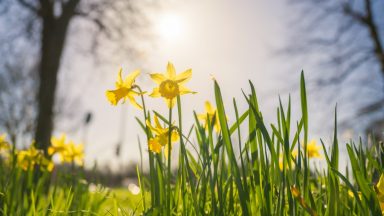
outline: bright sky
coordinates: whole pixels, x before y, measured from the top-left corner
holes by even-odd
[[[298,86],[299,74],[302,68],[310,71],[311,65],[294,65],[287,63],[285,59],[275,57],[273,53],[284,41],[287,29],[287,22],[286,18],[289,11],[284,10],[284,4],[273,1],[220,1],[216,0],[208,1],[172,1],[154,16],[155,28],[159,38],[155,49],[149,51],[145,60],[146,66],[134,65],[128,62],[121,62],[121,65],[107,65],[100,69],[93,68],[82,61],[71,62],[82,66],[73,66],[73,70],[103,70],[103,76],[92,78],[80,86],[82,96],[82,105],[84,109],[92,111],[94,118],[92,123],[88,129],[86,153],[86,162],[91,166],[96,159],[100,164],[107,163],[115,165],[139,160],[138,135],[145,148],[145,140],[142,132],[134,117],[142,117],[142,113],[128,103],[114,107],[109,104],[105,97],[105,90],[113,88],[119,67],[123,66],[125,75],[138,68],[147,68],[151,71],[143,71],[142,75],[136,82],[147,91],[151,91],[155,84],[151,82],[147,73],[152,72],[164,72],[168,61],[174,62],[177,72],[182,72],[191,67],[193,71],[193,78],[186,86],[199,94],[182,97],[185,131],[192,123],[192,111],[203,112],[205,100],[214,101],[212,76],[216,78],[221,86],[229,118],[234,119],[233,113],[232,98],[236,98],[241,111],[246,110],[246,103],[242,94],[241,89],[249,92],[248,79],[252,80],[258,92],[260,106],[268,123],[275,120],[275,113],[278,102],[278,94],[282,95],[283,102],[287,101],[287,90],[292,86]],[[309,96],[310,100],[310,118],[313,133],[316,139],[321,136],[327,138],[332,135],[333,105],[323,106]],[[156,110],[165,115],[168,113],[166,107],[161,99],[154,99],[146,97],[148,109]],[[125,123],[124,138],[120,159],[115,158],[115,148],[120,139],[121,127]],[[293,112],[300,113],[299,94],[295,89],[290,89],[293,100]],[[321,122],[321,126],[312,126],[321,121],[317,113],[322,110],[322,116],[326,115],[330,121]],[[81,131],[73,136],[81,140],[83,136]]]

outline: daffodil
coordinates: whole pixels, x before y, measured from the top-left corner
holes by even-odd
[[[292,151],[291,156],[293,157],[291,158],[289,158],[290,164],[291,162],[291,167],[294,168],[295,166],[295,162],[294,164],[293,158],[297,158],[296,157],[297,155],[297,151]],[[283,158],[283,154],[280,154],[279,159],[279,167],[281,171],[283,170],[283,166],[284,162]],[[286,169],[288,169],[288,166],[286,166]]]
[[[220,131],[220,124],[218,115],[217,111],[208,100],[205,103],[205,113],[199,114],[198,117],[201,121],[203,121],[205,125],[204,126],[206,129],[208,126],[208,119],[214,127],[217,133],[218,132]]]
[[[355,197],[354,193],[350,190],[348,190],[348,193],[349,197],[354,198],[355,198]],[[357,192],[360,200],[362,199],[362,193],[359,191]]]
[[[111,104],[116,106],[120,100],[123,100],[123,104],[127,98],[136,108],[142,109],[141,105],[140,105],[136,102],[135,97],[140,95],[141,93],[138,92],[132,89],[136,88],[135,87],[135,80],[136,78],[140,73],[138,69],[130,74],[123,81],[122,74],[122,68],[120,68],[115,86],[116,87],[114,90],[110,90],[106,91],[106,96],[108,100]]]
[[[17,157],[18,165],[24,170],[33,169],[33,167],[39,163],[43,154],[43,152],[42,151],[37,149],[32,145],[29,149],[25,150],[22,150],[17,153]]]
[[[18,166],[22,168],[24,170],[32,169],[36,166],[34,165],[39,165],[40,168],[44,170],[51,171],[53,170],[54,166],[53,162],[49,159],[44,156],[44,152],[42,150],[34,148],[34,144],[32,144],[29,149],[25,150],[18,151],[17,154],[17,162]]]
[[[53,161],[45,157],[42,157],[40,163],[40,168],[44,170],[46,170],[50,172],[54,169],[54,165]]]
[[[322,158],[321,154],[320,153],[321,146],[317,145],[315,140],[311,140],[307,145],[307,150],[309,159],[310,158]]]
[[[147,125],[155,135],[155,137],[150,139],[148,144],[149,146],[149,150],[155,153],[160,153],[161,149],[161,147],[164,147],[164,149],[166,157],[168,156],[168,152],[169,134],[169,128],[163,127],[162,126],[159,121],[158,117],[155,114],[154,118],[154,122],[155,124],[156,125],[152,126],[148,119],[146,122]],[[176,142],[179,138],[177,131],[173,130],[172,129],[171,139],[171,143],[172,143]],[[172,146],[173,145],[169,146],[172,147]]]
[[[58,138],[53,136],[52,138],[51,136],[51,146],[49,146],[48,150],[48,154],[51,155],[58,153],[60,154],[60,155],[66,151],[67,151],[67,146],[65,142],[66,140],[66,136],[67,135],[63,134]]]
[[[167,70],[164,74],[157,73],[150,74],[150,76],[156,84],[160,85],[152,90],[154,91],[149,95],[152,97],[163,97],[166,102],[168,107],[171,108],[174,106],[175,102],[177,96],[186,94],[191,93],[195,93],[183,85],[191,78],[193,70],[189,69],[177,75],[173,64],[168,61]]]
[[[149,141],[148,146],[149,144],[149,150],[155,153],[160,153],[161,151],[162,146],[161,145],[158,141],[157,139],[153,138],[152,137]]]
[[[84,158],[84,148],[83,144],[77,144],[77,145],[71,141],[67,144],[67,149],[63,154],[63,161],[68,163],[72,163],[72,162],[77,164],[80,166],[81,166],[85,163],[83,162]]]
[[[304,209],[310,213],[310,215],[317,215],[315,211],[312,209],[310,207],[306,202],[302,196],[300,190],[295,186],[291,186],[291,191],[292,195],[299,203]]]
[[[84,151],[84,146],[81,144],[76,145],[73,141],[70,141],[66,142],[66,138],[65,134],[62,134],[59,138],[55,137],[51,137],[51,145],[48,149],[48,153],[49,155],[58,154],[59,156],[60,161],[67,163],[71,163],[73,162],[81,166],[83,165]]]
[[[0,134],[0,152],[9,150],[10,149],[10,145],[6,140],[6,134],[2,134],[1,136]]]
[[[291,186],[291,191],[292,195],[296,198],[300,198],[301,194],[299,190],[296,186]]]
[[[384,174],[381,174],[380,178],[376,186],[377,190],[377,195],[380,205],[382,212],[383,216],[384,214]]]

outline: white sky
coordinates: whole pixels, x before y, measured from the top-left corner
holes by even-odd
[[[142,75],[136,82],[147,91],[151,91],[155,84],[150,81],[147,72],[164,72],[168,61],[173,62],[178,73],[191,67],[193,71],[193,79],[186,85],[199,94],[182,97],[185,131],[192,123],[192,111],[203,112],[205,100],[214,101],[213,83],[211,79],[211,74],[217,79],[221,87],[227,110],[230,119],[235,119],[233,114],[232,97],[236,98],[241,111],[245,111],[246,105],[241,89],[249,92],[248,79],[252,80],[258,92],[259,103],[268,123],[274,122],[276,109],[278,102],[278,94],[282,95],[283,102],[287,101],[287,91],[293,84],[298,87],[299,75],[302,68],[309,72],[314,66],[304,64],[300,65],[291,64],[282,58],[275,57],[273,53],[275,49],[280,47],[286,38],[287,32],[287,19],[289,13],[283,3],[278,3],[274,1],[253,1],[249,0],[235,1],[202,0],[196,1],[172,1],[155,15],[154,25],[165,16],[177,17],[183,26],[174,38],[160,37],[155,49],[148,51],[145,65],[135,65],[128,62],[121,62],[125,75],[138,68],[148,68],[152,71],[143,71]],[[83,60],[71,60],[71,70],[78,74],[81,70],[102,72],[102,76],[87,76],[86,81],[80,82],[76,88],[81,90],[82,98],[81,106],[86,110],[91,110],[94,116],[93,121],[88,130],[86,154],[86,161],[90,166],[96,159],[99,163],[118,164],[139,160],[139,153],[137,137],[144,135],[134,118],[143,114],[128,103],[113,108],[105,98],[105,91],[114,87],[114,83],[120,65],[106,65],[101,68],[93,68],[89,61]],[[313,138],[323,137],[328,138],[332,135],[333,114],[334,104],[325,104],[320,102],[308,95],[310,102],[309,106],[310,124]],[[147,108],[156,110],[167,116],[167,108],[161,99],[154,99],[146,97]],[[114,154],[116,145],[119,141],[121,120],[124,117],[125,121],[125,137],[120,158],[116,159]],[[300,113],[299,93],[292,88],[293,112]],[[82,132],[71,135],[79,141],[82,137]],[[327,116],[327,121],[322,120],[320,116]],[[122,109],[126,109],[126,115],[122,116]],[[57,134],[61,132],[66,130],[59,128]],[[141,139],[143,145],[145,148],[145,140]],[[293,118],[297,120],[297,115]]]

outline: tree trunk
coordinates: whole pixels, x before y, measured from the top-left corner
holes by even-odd
[[[65,17],[62,16],[58,18],[54,17],[53,13],[48,12],[42,14],[42,27],[41,50],[41,55],[39,73],[39,78],[40,80],[37,99],[38,101],[38,108],[37,125],[35,135],[36,147],[43,149],[47,154],[47,149],[50,144],[50,138],[54,127],[53,123],[54,115],[55,95],[56,91],[58,72],[60,67],[61,59],[64,50],[66,38],[66,34],[68,29],[69,23],[72,17],[71,16]]]
[[[380,36],[379,29],[375,22],[373,12],[372,2],[370,0],[366,0],[366,2],[365,9],[367,14],[366,15],[365,22],[368,27],[371,39],[372,39],[373,44],[374,48],[374,52],[379,63],[381,68],[381,73],[384,78],[384,49]]]

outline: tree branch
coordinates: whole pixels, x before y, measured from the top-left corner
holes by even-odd
[[[40,10],[34,6],[34,5],[29,2],[28,2],[25,0],[17,0],[18,3],[25,8],[29,10],[37,15],[41,14],[40,13]]]
[[[318,80],[317,84],[320,86],[329,85],[339,84],[347,80],[347,78],[353,74],[355,72],[359,70],[356,70],[369,60],[372,56],[368,55],[365,55],[353,61],[350,61],[350,64],[339,74],[334,76],[329,79],[326,79]]]
[[[365,0],[366,4],[366,5],[365,9],[367,14],[366,17],[366,24],[368,28],[375,48],[374,50],[377,58],[381,66],[381,72],[383,76],[384,74],[384,50],[379,33],[378,28],[375,23],[374,18],[372,7],[371,0]]]
[[[102,20],[96,17],[92,17],[90,14],[83,12],[79,11],[75,11],[74,15],[79,17],[90,21],[97,26],[100,32],[104,32],[108,37],[110,36],[109,31],[108,31],[106,26],[102,21]]]

